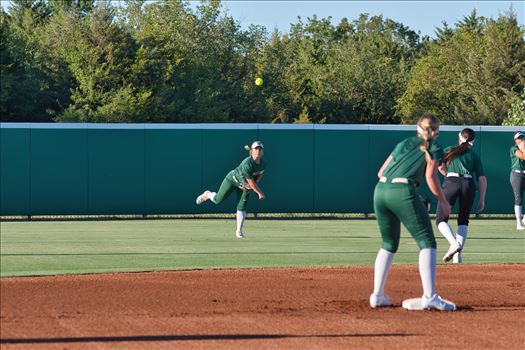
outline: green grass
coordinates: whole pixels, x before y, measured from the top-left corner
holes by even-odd
[[[369,265],[373,264],[380,242],[376,220],[248,220],[245,226],[247,238],[240,240],[234,237],[235,220],[205,219],[187,220],[41,221],[0,222],[1,233],[0,268],[1,277],[10,276],[164,270],[247,267],[256,267]],[[514,220],[471,220],[469,236],[463,256],[465,263],[524,263],[524,231],[516,231]],[[395,263],[417,263],[418,251],[415,241],[403,230],[400,248],[395,259]],[[438,260],[448,248],[448,244],[435,229],[438,245]]]

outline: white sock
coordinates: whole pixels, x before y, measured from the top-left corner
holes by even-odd
[[[461,226],[458,226],[457,238],[456,236],[457,241],[463,249],[465,242],[467,238],[468,230],[468,226],[466,225],[459,225]]]
[[[515,205],[514,207],[516,220],[517,220],[518,225],[521,225],[522,207],[521,205]]]
[[[419,270],[423,288],[423,295],[428,298],[432,297],[435,293],[435,284],[436,262],[436,250],[432,248],[421,249],[419,256]]]
[[[242,232],[242,229],[246,215],[246,212],[244,211],[238,211],[236,212],[237,224],[237,231],[235,232]]]
[[[379,295],[384,294],[384,288],[387,277],[395,255],[396,254],[383,249],[380,249],[378,253],[375,261],[374,278],[374,294]]]
[[[216,197],[216,192],[212,192],[208,193],[208,199],[215,203],[214,201],[215,195]]]
[[[438,228],[442,235],[446,238],[450,245],[454,245],[456,242],[456,238],[455,240],[454,234],[449,224],[448,223],[443,221],[438,224]]]

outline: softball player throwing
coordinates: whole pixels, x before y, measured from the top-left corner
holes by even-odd
[[[237,222],[236,234],[237,238],[245,238],[242,229],[246,216],[246,209],[251,190],[258,194],[259,200],[264,200],[265,196],[257,184],[261,179],[264,173],[265,163],[262,159],[264,147],[262,141],[254,141],[250,147],[244,146],[251,154],[242,161],[238,167],[228,173],[222,182],[218,192],[212,192],[207,190],[197,197],[196,202],[199,205],[209,199],[215,204],[219,204],[222,202],[234,192],[236,192],[238,200],[236,216]]]
[[[525,230],[525,217],[522,219],[522,199],[525,188],[525,133],[521,132],[516,132],[513,137],[515,144],[510,149],[511,166],[510,181],[513,190],[515,201],[515,205],[514,207],[517,224],[517,230]]]
[[[459,133],[458,145],[445,149],[444,161],[438,170],[446,177],[442,187],[445,196],[450,205],[454,206],[456,200],[459,200],[458,226],[457,233],[455,237],[451,227],[448,223],[449,215],[444,215],[439,206],[436,215],[436,224],[439,230],[450,244],[450,248],[443,257],[443,261],[447,262],[452,259],[454,263],[461,263],[461,252],[464,247],[468,232],[469,218],[476,191],[476,184],[473,178],[476,178],[479,184],[479,197],[477,211],[480,212],[484,209],[485,203],[485,196],[487,185],[486,179],[480,159],[471,149],[474,143],[475,135],[474,129],[466,128]]]
[[[443,154],[441,147],[434,142],[439,133],[439,121],[434,116],[424,116],[417,122],[417,136],[411,137],[401,141],[387,158],[378,173],[379,181],[375,187],[374,198],[374,208],[382,239],[382,246],[377,255],[375,263],[374,282],[374,290],[370,297],[370,304],[372,308],[391,306],[393,301],[384,293],[385,283],[395,255],[398,249],[400,237],[400,223],[402,222],[420,247],[419,260],[419,268],[423,289],[423,295],[421,299],[421,305],[423,309],[456,310],[456,305],[443,299],[436,293],[435,286],[436,258],[436,242],[428,213],[416,190],[424,174],[431,192],[437,197],[443,214],[449,215],[451,208],[441,190],[437,173],[438,166]]]

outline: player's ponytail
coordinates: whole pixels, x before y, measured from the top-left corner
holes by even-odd
[[[444,163],[448,168],[448,166],[452,160],[466,153],[468,149],[472,146],[475,138],[475,131],[469,128],[465,128],[460,132],[458,136],[460,141],[459,145],[456,146],[446,152],[444,156]]]
[[[431,115],[425,115],[418,120],[417,127],[417,133],[419,137],[423,139],[423,142],[420,147],[420,151],[424,152],[427,163],[431,162],[432,158],[428,149],[429,142],[437,136],[437,131],[439,128],[439,120],[435,116]]]

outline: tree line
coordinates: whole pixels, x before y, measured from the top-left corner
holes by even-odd
[[[516,15],[511,10],[495,19],[478,16],[475,11],[451,27],[445,22],[436,30],[436,39],[421,35],[403,24],[381,16],[360,15],[352,20],[345,18],[334,26],[330,18],[300,18],[284,33],[254,25],[242,30],[239,23],[224,11],[220,1],[201,1],[196,7],[184,0],[157,1],[129,0],[116,5],[108,1],[82,0],[13,0],[8,11],[0,10],[1,91],[0,96],[1,120],[5,122],[71,122],[152,123],[240,122],[279,123],[357,123],[380,124],[413,123],[422,113],[432,113],[448,124],[525,125],[525,28],[518,25]],[[265,83],[258,87],[253,81],[260,76]]]

